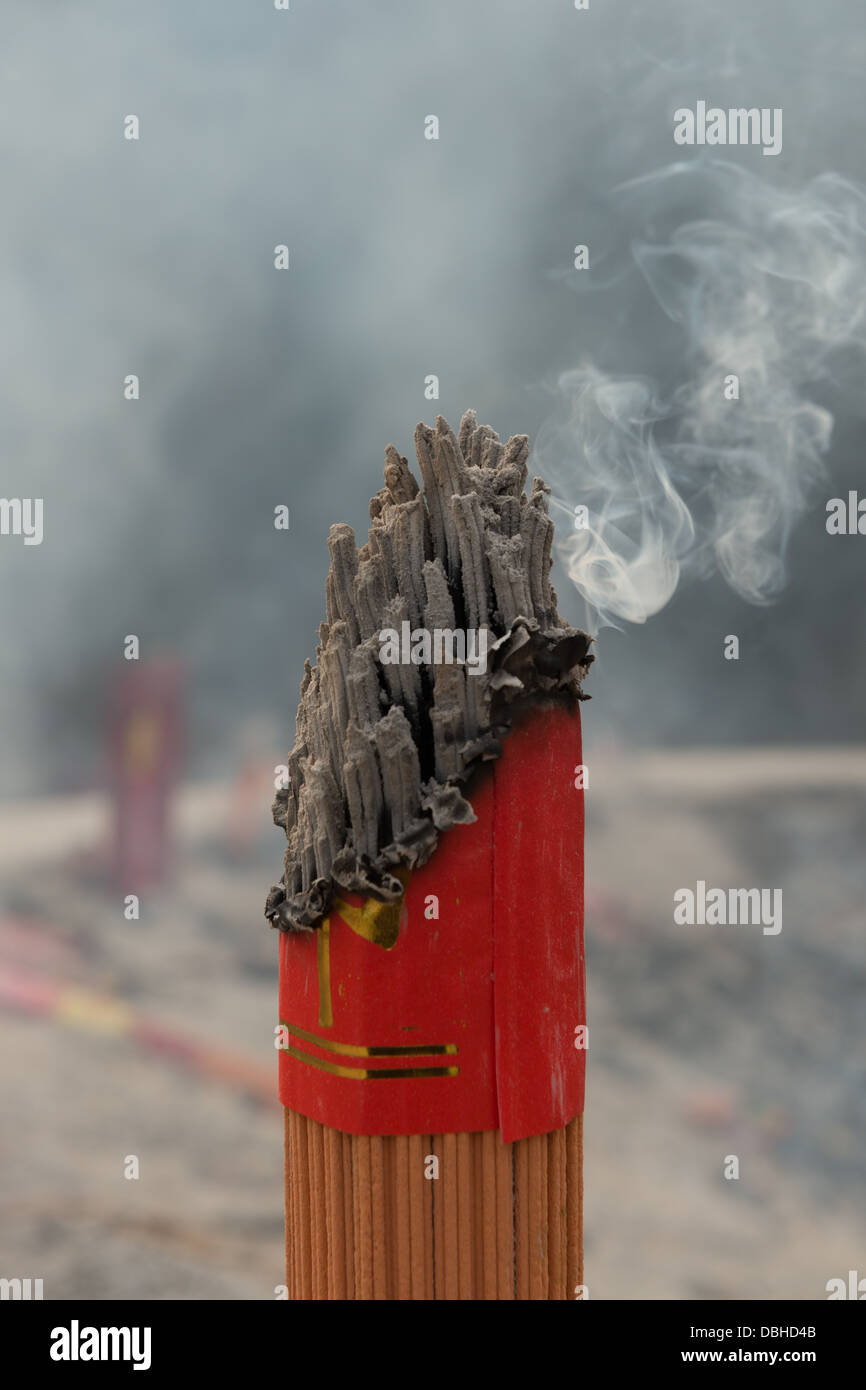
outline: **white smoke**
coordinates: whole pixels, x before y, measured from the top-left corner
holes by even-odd
[[[830,442],[833,416],[812,394],[841,394],[852,361],[862,370],[866,341],[866,195],[833,173],[820,176],[799,191],[782,189],[732,164],[718,161],[668,167],[616,190],[637,229],[629,257],[678,334],[677,350],[644,344],[648,372],[624,377],[591,362],[563,374],[558,381],[559,407],[538,436],[537,469],[552,485],[554,503],[572,519],[577,506],[589,508],[589,526],[576,530],[558,517],[559,546],[570,576],[600,622],[643,622],[667,603],[683,575],[718,570],[738,593],[753,603],[769,602],[785,583],[785,550],[790,530],[811,499]],[[662,239],[647,232],[683,194],[699,196],[702,215],[685,221]],[[739,399],[725,399],[725,382],[733,374],[739,379]],[[631,343],[613,335],[618,351],[634,351]],[[661,376],[653,358],[666,364]]]

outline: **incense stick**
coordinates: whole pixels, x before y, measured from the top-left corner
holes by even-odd
[[[295,1266],[295,1208],[295,1175],[292,1168],[293,1163],[292,1152],[292,1111],[282,1111],[282,1136],[285,1142],[281,1149],[284,1156],[284,1170],[282,1170],[282,1187],[285,1197],[285,1241],[286,1263],[286,1287],[290,1292],[295,1284],[297,1277]]]
[[[566,1201],[568,1230],[582,1231],[582,1116],[578,1116],[566,1129],[567,1154],[566,1159]],[[569,1242],[567,1256],[567,1276],[568,1298],[575,1298],[577,1287],[583,1283],[583,1253],[582,1240]]]
[[[475,1231],[473,1179],[472,1161],[473,1155],[472,1134],[459,1132],[456,1136],[457,1152],[456,1165],[457,1173],[458,1297],[462,1300],[471,1300],[474,1295],[473,1264],[473,1251]]]
[[[327,1297],[327,1247],[325,1225],[326,1198],[323,1179],[323,1164],[324,1144],[323,1127],[309,1120],[307,1126],[307,1145],[310,1180],[310,1195],[312,1286],[312,1298],[318,1300]]]
[[[497,1296],[497,1240],[496,1217],[496,1173],[495,1150],[496,1136],[493,1131],[486,1131],[476,1136],[479,1146],[478,1166],[480,1186],[480,1196],[477,1200],[481,1224],[480,1253],[480,1283],[479,1296],[485,1300],[495,1300]]]
[[[565,1200],[565,1156],[566,1138],[565,1131],[559,1130],[549,1135],[548,1156],[548,1223],[550,1287],[550,1298],[561,1299],[568,1296],[564,1292],[566,1280],[567,1216]]]
[[[425,1188],[431,1186],[425,1181],[423,1172],[425,1152],[422,1137],[413,1135],[406,1138],[406,1160],[408,1167],[410,1263],[410,1292],[408,1296],[413,1300],[432,1299],[432,1206],[426,1211]]]
[[[287,1284],[291,1300],[572,1300],[583,1281],[582,1234],[582,1117],[575,1118],[566,1128],[504,1145],[495,1131],[429,1136],[355,1136],[344,1134],[287,1110],[285,1168]],[[438,1176],[434,1178],[430,1155],[438,1159]]]
[[[448,1300],[457,1300],[460,1296],[458,1235],[458,1186],[457,1135],[447,1134],[442,1137],[442,1155],[439,1181],[442,1185],[441,1193],[437,1190],[437,1198],[443,1198],[444,1245],[443,1254],[445,1291],[443,1296]]]
[[[385,1210],[384,1149],[387,1140],[382,1136],[369,1137],[370,1156],[372,1211],[373,1275],[373,1299],[382,1300],[389,1298],[387,1254],[391,1241],[386,1245]],[[393,1147],[393,1138],[388,1146]]]
[[[341,1176],[344,1219],[346,1288],[346,1298],[352,1300],[356,1299],[355,1288],[355,1226],[352,1172],[353,1174],[353,1161],[351,1135],[341,1134],[342,1163]]]
[[[297,1216],[300,1240],[299,1257],[301,1265],[301,1299],[313,1299],[313,1278],[312,1271],[313,1255],[311,1235],[311,1208],[312,1198],[307,1150],[307,1126],[314,1123],[299,1115],[296,1117],[295,1144],[295,1167],[298,1177]]]
[[[356,1270],[360,1274],[357,1298],[365,1301],[373,1299],[373,1266],[374,1260],[372,1222],[372,1177],[370,1151],[370,1140],[368,1136],[353,1136],[354,1155],[357,1161],[356,1200],[359,1217],[357,1236],[357,1249]]]
[[[393,1186],[395,1193],[395,1228],[396,1270],[394,1282],[394,1297],[400,1300],[412,1300],[412,1247],[411,1180],[409,1150],[409,1140],[407,1136],[398,1136],[387,1148],[387,1153],[393,1153],[395,1161],[395,1170]],[[423,1268],[422,1258],[418,1267]]]
[[[533,1136],[526,1141],[527,1145],[529,1181],[529,1268],[530,1298],[536,1301],[547,1300],[549,1284],[548,1273],[548,1197],[547,1187],[548,1147],[548,1136]]]
[[[324,1131],[325,1141],[326,1181],[327,1196],[326,1209],[328,1224],[329,1280],[328,1295],[329,1299],[343,1300],[347,1299],[347,1273],[343,1171],[342,1135],[327,1126]]]
[[[529,1198],[529,1149],[527,1141],[521,1141],[514,1146],[514,1205],[516,1232],[515,1277],[515,1297],[519,1300],[527,1300],[530,1296],[530,1221]]]

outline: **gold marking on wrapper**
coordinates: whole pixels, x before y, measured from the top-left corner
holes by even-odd
[[[311,1056],[288,1045],[284,1050],[299,1061],[343,1078],[360,1080],[441,1077],[451,1077],[459,1075],[459,1068],[455,1066],[422,1068],[416,1067],[403,1069],[393,1068],[373,1069],[346,1067]]]
[[[394,902],[381,902],[372,898],[365,899],[361,907],[355,907],[340,897],[335,900],[333,909],[339,916],[356,934],[387,951],[393,948],[398,939],[408,873],[400,871],[394,875],[403,883],[403,894]]]
[[[397,869],[394,875],[403,885],[403,892],[397,902],[384,902],[368,897],[359,909],[341,898],[334,899],[333,910],[355,934],[387,951],[393,948],[399,937],[404,898],[410,875],[409,870]],[[317,932],[317,965],[319,996],[319,1025],[325,1027],[333,1026],[333,1007],[330,970],[330,916],[326,916]]]
[[[326,917],[317,933],[317,960],[319,1005],[318,1022],[320,1026],[329,1027],[333,1025],[333,1011],[330,972],[330,918]]]
[[[456,1043],[421,1045],[366,1045],[342,1043],[323,1038],[288,1022],[281,1020],[281,1024],[287,1031],[301,1039],[325,1050],[352,1057],[382,1057],[444,1055],[455,1055],[460,1051]]]

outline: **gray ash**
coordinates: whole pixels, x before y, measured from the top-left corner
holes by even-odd
[[[462,789],[479,765],[499,756],[515,711],[529,703],[583,700],[582,683],[592,659],[589,635],[562,622],[549,578],[553,525],[548,514],[548,487],[537,477],[526,496],[528,438],[516,435],[505,444],[469,410],[462,419],[458,437],[441,416],[434,431],[419,423],[414,436],[422,488],[396,448],[387,446],[383,489],[371,500],[368,542],[359,549],[350,526],[333,525],[329,537],[331,565],[326,584],[326,621],[321,625],[316,667],[306,660],[287,789],[277,792],[272,815],[288,839],[282,883],[270,890],[264,915],[281,930],[308,930],[321,920],[336,893],[345,889],[393,902],[404,890],[396,872],[428,861],[443,830],[476,819]],[[426,660],[388,663],[379,636],[386,629],[400,632],[473,632],[488,646],[484,671],[449,661],[441,649]]]

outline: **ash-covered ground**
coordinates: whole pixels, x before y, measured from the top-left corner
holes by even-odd
[[[759,750],[638,754],[590,740],[586,919],[590,1036],[585,1159],[587,1278],[592,1299],[824,1298],[827,1279],[866,1269],[866,1097],[862,1034],[866,750]],[[108,805],[95,795],[0,810],[0,862],[4,892],[0,925],[0,1070],[4,1108],[0,1145],[0,1276],[43,1279],[45,1298],[271,1299],[283,1276],[281,1113],[275,1099],[276,938],[260,916],[262,889],[282,849],[267,814],[272,772],[261,769],[261,820],[238,829],[233,787],[186,788],[179,798],[176,869],[171,885],[144,899],[141,921],[125,921],[120,895],[106,889],[101,850],[108,827]],[[672,894],[700,878],[712,886],[783,888],[783,930],[771,937],[756,927],[677,926]],[[739,1180],[722,1176],[728,1155],[739,1158]],[[139,1159],[139,1179],[123,1177],[129,1155]]]

